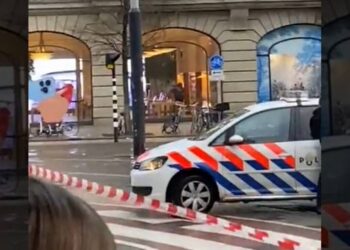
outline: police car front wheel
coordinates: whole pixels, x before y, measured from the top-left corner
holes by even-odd
[[[215,195],[214,189],[210,181],[205,178],[201,176],[190,176],[186,177],[180,181],[177,186],[173,191],[172,197],[175,204],[183,207],[192,209],[196,211],[207,212],[213,207],[215,200],[214,193]]]

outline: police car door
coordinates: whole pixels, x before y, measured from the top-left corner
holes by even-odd
[[[318,128],[316,123],[312,127],[312,122],[310,122],[313,116],[317,115],[317,106],[303,106],[297,108],[295,144],[296,148],[296,172],[293,176],[297,182],[297,187],[299,195],[314,195],[317,193],[317,189],[318,179],[320,171],[320,164],[321,148],[320,143],[317,137],[319,133]]]
[[[293,134],[292,123],[294,113],[291,108],[279,108],[265,111],[253,114],[233,126],[215,140],[212,145],[221,156],[221,162],[223,174],[228,177],[230,181],[235,187],[243,192],[243,196],[250,196],[246,198],[258,199],[262,196],[277,197],[296,194],[296,182],[289,174],[289,172],[295,172],[295,151],[294,144],[289,140]],[[230,140],[234,136],[243,138],[243,142],[232,143]]]

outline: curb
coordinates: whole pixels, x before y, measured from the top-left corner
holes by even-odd
[[[34,139],[34,140],[29,138],[29,142],[31,143],[40,142],[60,142],[79,141],[103,141],[101,140],[110,141],[114,141],[114,137],[104,136],[102,137],[86,137],[66,138],[58,139],[50,138]],[[173,139],[177,138],[180,139],[190,137],[190,136],[183,135],[185,136],[174,136],[171,135],[167,136],[147,136],[146,139],[165,139],[163,140],[169,139]],[[118,139],[124,142],[125,141],[131,140],[131,137],[129,136],[120,136]]]
[[[316,250],[320,249],[321,243],[320,241],[305,238],[286,234],[262,230],[246,226],[242,224],[231,222],[227,220],[181,207],[171,204],[148,198],[121,190],[110,186],[106,186],[93,182],[87,180],[69,176],[65,174],[36,166],[31,164],[29,167],[29,176],[41,178],[57,184],[62,184],[67,187],[73,187],[102,197],[109,198],[113,200],[146,209],[152,210],[187,219],[197,223],[202,223],[213,226],[218,226],[229,231],[238,237],[276,246],[281,250]]]

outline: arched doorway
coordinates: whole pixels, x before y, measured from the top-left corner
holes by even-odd
[[[161,117],[167,114],[167,108],[161,103],[164,102],[169,91],[174,85],[181,85],[184,95],[184,103],[188,105],[195,103],[204,105],[208,102],[211,106],[216,104],[221,94],[218,87],[219,83],[215,82],[210,82],[209,78],[208,65],[209,58],[214,55],[220,54],[220,47],[217,41],[210,36],[201,32],[194,30],[182,28],[166,28],[162,29],[154,30],[143,35],[144,56],[145,66],[145,77],[144,77],[148,109],[147,113],[149,117],[156,116]]]
[[[322,107],[323,111],[322,118],[325,122],[322,122],[323,126],[323,134],[327,136],[332,135],[342,135],[350,133],[350,102],[348,94],[350,91],[349,77],[348,70],[350,66],[350,30],[348,24],[350,20],[350,15],[347,15],[328,24],[324,27],[323,37],[325,37],[325,40],[323,52],[323,65],[322,70],[323,74],[322,85]]]
[[[66,84],[70,84],[74,86],[73,96],[67,113],[63,120],[76,121],[80,124],[92,124],[93,120],[92,97],[92,78],[91,53],[89,47],[82,41],[72,36],[66,34],[53,32],[39,31],[41,32],[34,32],[29,34],[29,53],[32,60],[33,68],[31,75],[32,81],[38,81],[48,77],[54,79],[56,89],[59,89]],[[30,120],[35,123],[40,118],[36,112],[36,116],[32,116]],[[30,101],[30,109],[34,107],[35,110],[35,101]]]
[[[258,102],[261,102],[278,99],[286,94],[287,91],[294,90],[299,90],[307,92],[310,97],[319,97],[321,86],[321,28],[315,25],[301,24],[296,25],[291,25],[282,27],[267,34],[260,40],[257,46]]]

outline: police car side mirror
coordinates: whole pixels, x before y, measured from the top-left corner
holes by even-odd
[[[244,142],[244,138],[242,136],[238,135],[234,135],[230,137],[228,141],[229,144],[231,145],[240,144]]]

